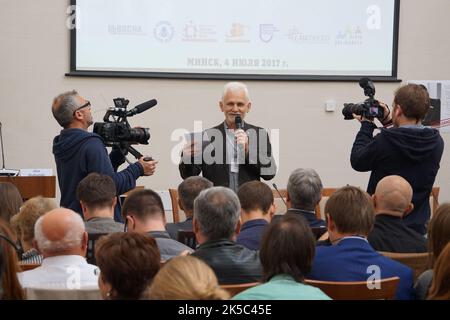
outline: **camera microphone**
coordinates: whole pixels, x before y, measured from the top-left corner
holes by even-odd
[[[243,129],[242,119],[240,115],[236,115],[235,118],[235,128],[238,129]]]
[[[126,113],[126,117],[134,116],[135,115],[143,112],[151,108],[157,104],[157,100],[155,99],[153,99],[140,104]]]

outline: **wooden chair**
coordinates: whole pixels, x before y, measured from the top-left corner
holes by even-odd
[[[379,285],[379,289],[375,288],[369,289],[367,281],[349,282],[321,281],[315,280],[305,280],[306,284],[316,287],[320,289],[331,298],[335,300],[368,300],[383,299],[390,300],[394,299],[399,281],[399,277],[392,277],[369,283],[375,286]]]
[[[193,231],[189,230],[178,230],[177,235],[177,241],[182,243],[191,248],[195,250],[197,245],[196,240],[195,234]]]
[[[42,265],[40,264],[33,264],[29,263],[31,264],[19,264],[19,268],[23,273],[23,271],[27,271],[32,270]]]
[[[379,253],[384,256],[399,262],[409,267],[413,270],[414,274],[414,283],[420,275],[425,271],[431,268],[431,264],[432,254],[427,252],[423,253],[400,253],[386,252],[380,251]]]
[[[100,292],[98,288],[92,289],[70,289],[36,288],[26,288],[26,299],[29,300],[101,300],[102,298]]]
[[[242,292],[243,291],[253,287],[260,284],[259,282],[254,282],[252,283],[236,284],[220,285],[220,287],[230,293],[230,298]]]
[[[169,189],[169,192],[171,200],[172,207],[173,223],[177,223],[180,222],[180,218],[179,216],[181,209],[178,204],[178,193],[177,189]]]
[[[325,220],[325,216],[322,217],[322,212],[321,207],[324,207],[325,204],[328,199],[338,188],[323,188],[322,191],[322,198],[318,205],[317,203],[315,210],[316,214],[316,218]]]
[[[88,234],[88,246],[86,255],[86,259],[89,264],[91,264],[96,265],[95,252],[95,244],[98,239],[103,236],[108,235],[108,233],[92,233]]]

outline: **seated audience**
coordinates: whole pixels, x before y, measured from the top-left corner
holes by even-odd
[[[88,264],[85,259],[87,247],[88,238],[83,221],[79,214],[69,209],[61,208],[57,208],[45,214],[38,219],[35,225],[35,239],[39,250],[42,254],[44,259],[41,266],[29,271],[22,272],[18,274],[19,280],[23,288],[44,288],[67,289],[81,289],[98,288],[98,279],[95,273],[96,266]]]
[[[77,197],[80,202],[85,222],[86,232],[90,234],[104,233],[123,232],[125,227],[122,223],[114,221],[114,212],[117,201],[115,184],[111,177],[107,175],[101,175],[97,173],[91,173],[83,179],[80,182],[77,187]]]
[[[19,271],[18,262],[18,250],[13,239],[13,234],[6,222],[0,219],[0,291],[0,300],[22,300],[26,298],[17,276],[17,272]]]
[[[432,264],[434,264],[446,245],[450,242],[450,203],[445,203],[440,205],[431,219],[428,229],[428,239],[429,251],[432,255]],[[415,285],[416,294],[418,299],[426,299],[433,279],[433,269],[429,269],[419,276]]]
[[[0,218],[4,221],[9,224],[10,220],[12,216],[19,212],[20,208],[23,203],[22,197],[19,191],[15,185],[11,183],[7,182],[0,182]]]
[[[144,234],[133,232],[125,233],[114,233],[101,237],[96,244],[95,254],[97,263],[100,270],[99,281],[99,287],[103,299],[109,299],[113,300],[122,299],[140,299],[144,291],[150,284],[153,278],[157,273],[160,268],[160,254],[155,239]]]
[[[194,200],[202,190],[209,188],[213,186],[212,182],[205,178],[200,176],[193,176],[185,179],[178,187],[178,204],[180,208],[185,212],[186,220],[181,222],[175,223],[166,223],[166,229],[169,234],[171,238],[177,240],[177,236],[178,230],[183,230],[192,231],[193,209]]]
[[[223,187],[214,187],[202,191],[196,199],[194,203],[194,213],[193,226],[197,241],[199,245],[196,250],[192,255],[201,259],[209,265],[214,271],[218,279],[220,284],[232,284],[256,282],[261,280],[261,268],[258,253],[238,244],[234,241],[236,233],[239,233],[240,225],[239,219],[240,211],[240,204],[237,195],[230,189]]]
[[[440,254],[435,264],[433,278],[428,299],[431,300],[450,300],[450,243],[447,244]]]
[[[54,200],[39,196],[27,200],[21,208],[19,213],[15,215],[11,218],[11,225],[15,227],[18,238],[24,252],[21,256],[20,264],[41,264],[43,257],[38,251],[34,244],[35,236],[34,232],[35,224],[39,217],[58,207],[54,201]]]
[[[426,239],[420,234],[404,224],[403,219],[413,208],[412,199],[413,191],[411,185],[402,177],[395,175],[385,177],[378,182],[374,195],[372,196],[375,212],[375,220],[374,227],[368,237],[368,241],[375,250],[380,251],[403,253],[412,253],[427,252]]]
[[[187,251],[188,252],[194,251],[187,246],[171,238],[165,228],[166,220],[163,204],[159,195],[154,191],[146,189],[132,191],[127,197],[123,205],[122,212],[128,232],[136,232],[145,233],[155,238],[157,244],[161,255],[161,260],[167,260]]]
[[[200,259],[190,256],[181,256],[174,258],[167,262],[154,278],[152,283],[146,294],[148,299],[155,300],[225,300],[229,298],[229,293],[219,287],[217,278],[212,269]]]
[[[271,300],[275,299],[296,300],[329,300],[330,298],[319,289],[308,285],[304,284],[305,275],[309,274],[311,267],[315,251],[315,239],[305,220],[290,216],[286,216],[272,223],[264,235],[260,252],[260,258],[263,270],[263,279],[264,284],[258,285],[244,291],[232,298],[238,300]]]
[[[358,188],[352,186],[348,186],[340,189],[331,195],[326,204],[325,209],[331,246],[321,246],[317,247],[312,270],[307,278],[326,281],[365,281],[376,278],[383,279],[396,276],[400,278],[396,294],[396,299],[414,299],[413,280],[413,270],[397,262],[383,256],[373,249],[367,241],[367,237],[373,227],[374,219],[374,210],[371,198],[367,193]]]
[[[272,191],[265,183],[258,181],[251,181],[241,185],[237,193],[241,206],[241,221],[242,225],[239,233],[237,237],[237,243],[243,245],[252,250],[259,250],[263,232],[268,226],[275,212],[275,208],[274,199]]]
[[[311,169],[305,169],[299,168],[292,172],[289,178],[287,186],[287,202],[288,210],[286,214],[305,218],[310,227],[326,227],[326,222],[316,217],[315,208],[320,201],[322,196],[321,193],[323,189],[321,179],[315,170]]]

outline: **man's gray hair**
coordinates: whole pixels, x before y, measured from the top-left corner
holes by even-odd
[[[69,230],[62,239],[55,241],[49,240],[45,235],[42,229],[42,222],[45,215],[40,217],[36,222],[35,227],[35,237],[40,251],[52,254],[64,253],[67,250],[80,246],[82,241],[85,230],[85,226],[83,221],[80,215],[74,212],[70,214],[69,221],[70,226]]]
[[[290,176],[288,182],[287,187],[287,191],[291,200],[292,207],[298,209],[313,211],[318,202],[320,201],[322,188],[323,188],[321,180],[319,176],[315,170],[307,168],[307,169],[300,168],[293,171]]]
[[[54,98],[52,106],[52,112],[54,117],[62,128],[67,128],[73,120],[74,111],[78,108],[80,103],[77,98],[79,92],[72,90],[61,94]]]
[[[201,192],[194,202],[194,217],[198,222],[200,231],[208,240],[231,239],[235,231],[240,215],[240,203],[236,194],[230,189],[223,187],[212,187]]]
[[[224,87],[222,95],[222,101],[229,90],[233,92],[243,90],[248,101],[250,100],[249,92],[247,87],[244,83],[240,82],[229,82],[225,84]]]

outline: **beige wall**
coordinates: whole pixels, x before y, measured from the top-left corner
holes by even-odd
[[[149,146],[138,146],[139,150],[152,156],[160,161],[157,173],[152,177],[140,178],[138,184],[160,190],[175,186],[181,181],[176,165],[170,161],[170,151],[177,143],[170,140],[171,134],[177,128],[193,129],[193,121],[202,120],[206,128],[224,120],[217,105],[224,81],[130,79],[80,78],[63,76],[69,69],[69,33],[65,26],[67,1],[44,0],[36,1],[15,0],[1,2],[0,15],[0,89],[1,95],[0,120],[3,124],[4,145],[7,152],[7,165],[11,168],[52,168],[56,172],[51,150],[53,138],[60,130],[50,112],[50,104],[53,97],[60,92],[75,88],[90,101],[98,111],[94,115],[95,121],[101,121],[106,107],[112,104],[112,98],[122,96],[131,100],[131,106],[155,97],[159,102],[157,107],[133,119],[132,124],[150,127],[152,137]],[[366,188],[369,173],[357,173],[351,167],[349,161],[350,150],[359,125],[356,121],[343,121],[341,114],[342,103],[363,100],[362,91],[356,83],[338,82],[303,82],[247,81],[253,101],[253,109],[246,120],[267,128],[280,129],[280,155],[279,172],[274,180],[280,188],[284,188],[290,172],[297,167],[314,167],[322,177],[325,186],[340,186],[348,183]],[[411,79],[450,79],[450,44],[448,33],[450,29],[450,0],[401,0],[399,52],[399,78],[405,81]],[[447,150],[443,157],[436,185],[441,186],[441,200],[450,201],[450,156]],[[376,83],[378,98],[390,103],[398,83]],[[328,99],[335,99],[339,109],[333,113],[325,113],[324,102]],[[445,144],[450,145],[450,134],[444,134]]]

